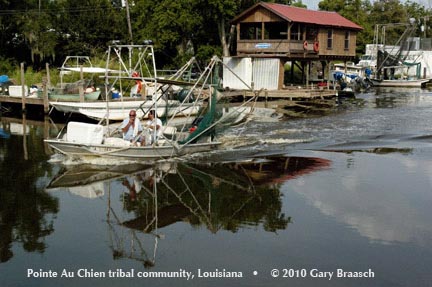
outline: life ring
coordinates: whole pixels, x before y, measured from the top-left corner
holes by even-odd
[[[319,42],[317,41],[315,41],[313,47],[314,51],[317,52],[319,51]]]
[[[305,40],[303,44],[304,51],[305,50],[309,49],[308,48],[308,42]]]

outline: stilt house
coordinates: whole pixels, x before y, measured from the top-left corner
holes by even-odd
[[[239,70],[249,80],[255,84],[255,88],[282,89],[284,81],[284,62],[291,61],[291,74],[295,64],[303,71],[303,79],[308,82],[311,63],[317,61],[321,62],[322,72],[324,74],[331,61],[351,61],[355,59],[356,41],[357,33],[363,28],[335,12],[317,11],[280,4],[259,2],[234,18],[231,23],[236,26],[237,33],[236,44],[236,56],[225,61],[235,67],[240,65],[247,67]],[[247,70],[251,70],[251,77],[248,76]]]

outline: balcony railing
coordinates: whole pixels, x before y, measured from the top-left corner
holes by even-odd
[[[244,54],[293,54],[310,53],[317,54],[318,52],[316,46],[314,51],[314,41],[308,41],[306,46],[304,41],[282,40],[238,40],[237,43],[237,53]]]

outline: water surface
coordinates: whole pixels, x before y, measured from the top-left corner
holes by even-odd
[[[59,130],[51,123],[26,122],[24,131],[21,119],[2,118],[2,130],[10,135],[0,139],[2,186],[0,196],[0,275],[4,286],[168,286],[314,286],[430,286],[432,279],[429,269],[432,263],[432,227],[430,223],[432,198],[432,94],[426,90],[385,90],[359,95],[355,101],[340,104],[328,115],[292,119],[272,120],[257,118],[245,124],[226,130],[223,134],[224,151],[150,165],[133,164],[121,167],[108,165],[98,167],[82,164],[65,167],[60,162],[53,162],[51,152],[41,139]],[[351,272],[373,272],[374,278],[336,278],[336,273],[331,277],[313,278],[338,269]],[[212,275],[216,269],[222,274],[241,273],[242,278],[198,278],[198,272]],[[154,272],[177,272],[178,278],[138,278],[138,272],[148,275]],[[29,270],[51,272],[51,278],[27,277]],[[118,278],[124,272],[134,270],[134,278]],[[59,278],[63,269],[75,277]],[[191,280],[181,276],[186,271],[196,276]],[[110,271],[118,271],[115,278],[107,278]],[[52,272],[58,272],[58,278],[52,278]],[[271,277],[277,269],[279,277]],[[105,278],[94,277],[105,274]]]

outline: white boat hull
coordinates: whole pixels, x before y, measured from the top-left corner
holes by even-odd
[[[121,101],[99,102],[82,102],[78,103],[70,102],[49,102],[57,111],[68,113],[78,113],[94,119],[99,120],[106,118],[110,120],[119,121],[127,118],[130,110],[137,110],[137,116],[140,118],[147,118],[147,114],[144,115],[143,110],[147,112],[154,107],[152,100],[147,102],[139,100],[136,101]],[[182,104],[178,101],[172,100],[160,101],[157,105],[157,114],[159,118],[167,116],[169,117],[176,116],[181,116],[196,115],[198,112],[201,105],[190,103]],[[142,110],[138,108],[142,106]]]
[[[49,139],[44,141],[49,144],[54,149],[59,152],[68,156],[86,157],[86,156],[114,158],[129,160],[149,161],[169,158],[181,156],[187,154],[191,154],[201,152],[205,152],[217,149],[221,143],[219,142],[197,143],[184,145],[185,146],[179,145],[177,148],[171,145],[159,146],[145,146],[141,147],[135,146],[119,146],[99,144],[80,144],[57,139]]]
[[[425,84],[431,80],[429,79],[409,80],[377,80],[371,79],[372,82],[374,86],[379,87],[417,87],[417,88],[421,87]]]

